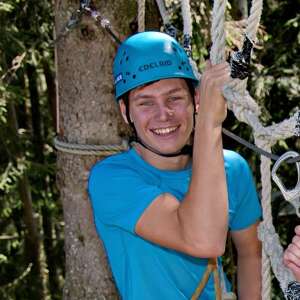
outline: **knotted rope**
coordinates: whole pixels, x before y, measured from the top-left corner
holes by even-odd
[[[283,251],[273,225],[271,210],[271,162],[269,158],[261,157],[262,204],[264,220],[259,229],[259,237],[263,242],[262,265],[262,299],[266,300],[271,298],[271,284],[270,263],[272,266],[273,272],[278,280],[283,291],[287,289],[289,283],[293,278],[291,272],[283,266],[282,259]],[[232,110],[239,121],[244,122],[252,127],[256,145],[269,152],[271,151],[271,147],[279,140],[288,138],[293,136],[297,123],[297,119],[298,113],[286,120],[280,123],[265,127],[259,122],[260,108],[246,90],[246,80],[232,80],[224,89],[224,95],[228,101],[228,107]],[[214,0],[212,27],[211,33],[213,42],[211,50],[211,60],[213,64],[224,61],[225,37],[224,27],[226,0]],[[262,8],[262,0],[253,0],[245,34],[253,41],[256,39],[256,34],[259,24]]]
[[[57,136],[54,140],[54,145],[57,150],[71,154],[84,155],[92,155],[105,156],[115,154],[128,149],[128,142],[127,140],[123,140],[121,144],[117,145],[118,144],[97,145],[89,144],[84,144],[72,143],[60,140]]]

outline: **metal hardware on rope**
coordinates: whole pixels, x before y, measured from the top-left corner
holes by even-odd
[[[232,78],[238,78],[242,80],[248,77],[250,73],[250,62],[251,54],[254,44],[254,42],[250,40],[248,36],[246,34],[245,37],[243,44],[242,49],[238,51],[232,53],[230,57],[231,75]]]
[[[297,176],[298,174],[297,182],[296,186],[292,189],[287,189],[280,179],[279,178],[276,172],[281,164],[281,163],[285,162],[288,158],[293,157],[299,156],[298,152],[292,151],[288,151],[279,158],[274,165],[272,169],[272,178],[279,188],[285,200],[289,202],[295,207],[297,216],[300,217],[300,162],[296,162]]]
[[[185,50],[189,58],[190,57],[192,56],[191,37],[189,34],[188,34],[184,34],[183,41],[183,47]]]
[[[85,8],[90,6],[91,0],[80,0],[80,9],[83,9],[81,10],[85,9]]]
[[[101,16],[100,12],[93,7],[90,6],[91,2],[90,0],[81,0],[80,3],[80,8],[75,10],[72,14],[70,18],[61,32],[58,36],[54,41],[54,44],[58,43],[61,39],[61,38],[65,37],[68,33],[79,25],[82,19],[83,14],[87,15],[95,19],[97,25],[99,25],[106,30],[115,42],[119,44],[121,43],[120,39],[117,36],[113,31],[109,20]]]
[[[124,151],[128,150],[128,143],[126,140],[122,140],[122,144],[118,145],[97,145],[79,144],[66,142],[61,140],[57,137],[55,137],[54,140],[54,146],[57,150],[68,153],[72,154],[83,155],[101,155],[103,156],[115,154]]]
[[[176,39],[177,37],[177,29],[172,25],[168,23],[164,25],[164,29],[165,33]]]
[[[296,121],[295,132],[295,136],[300,137],[300,111],[299,109],[298,115]]]
[[[81,21],[83,12],[82,9],[76,9],[71,15],[70,19],[69,19],[64,27],[56,38],[53,42],[54,46],[56,44],[72,30],[78,26]]]
[[[84,11],[86,14],[94,19],[95,19],[97,25],[99,25],[107,31],[112,38],[117,44],[121,44],[121,41],[113,31],[109,20],[108,19],[103,17],[98,10],[95,9],[90,7],[86,7],[85,6]]]
[[[296,281],[294,281],[289,283],[287,288],[284,292],[285,295],[287,300],[300,300],[300,283]]]

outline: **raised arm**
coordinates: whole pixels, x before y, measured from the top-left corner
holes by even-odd
[[[195,125],[192,176],[188,192],[181,203],[173,196],[169,194],[163,194],[157,197],[144,212],[138,221],[135,229],[137,234],[150,241],[166,247],[178,250],[197,257],[216,257],[224,253],[228,224],[228,201],[222,142],[222,123],[226,116],[226,104],[222,94],[222,89],[225,83],[229,78],[229,66],[225,63],[213,67],[208,65],[201,79],[201,85],[199,90],[196,94],[196,100],[198,104],[198,112]]]

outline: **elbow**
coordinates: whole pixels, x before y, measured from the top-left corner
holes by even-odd
[[[225,251],[226,241],[221,240],[215,241],[204,240],[198,241],[192,240],[194,241],[190,243],[186,243],[186,245],[189,245],[187,250],[188,254],[195,257],[204,258],[209,258],[218,257],[223,255]]]

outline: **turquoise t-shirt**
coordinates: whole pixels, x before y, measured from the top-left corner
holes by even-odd
[[[157,169],[142,159],[133,148],[129,151],[109,157],[95,165],[90,173],[88,189],[93,209],[96,229],[103,242],[116,283],[122,298],[126,300],[177,300],[190,299],[200,280],[207,266],[207,259],[196,258],[174,250],[165,248],[139,237],[135,232],[135,226],[138,220],[150,203],[160,194],[168,192],[175,196],[181,202],[188,189],[191,176],[191,167],[177,171],[166,171]],[[251,172],[247,163],[241,156],[232,151],[224,150],[225,166],[229,199],[229,230],[240,230],[246,228],[256,222],[261,216],[261,210]],[[215,299],[213,279],[212,275],[199,299],[204,300],[210,300]]]

